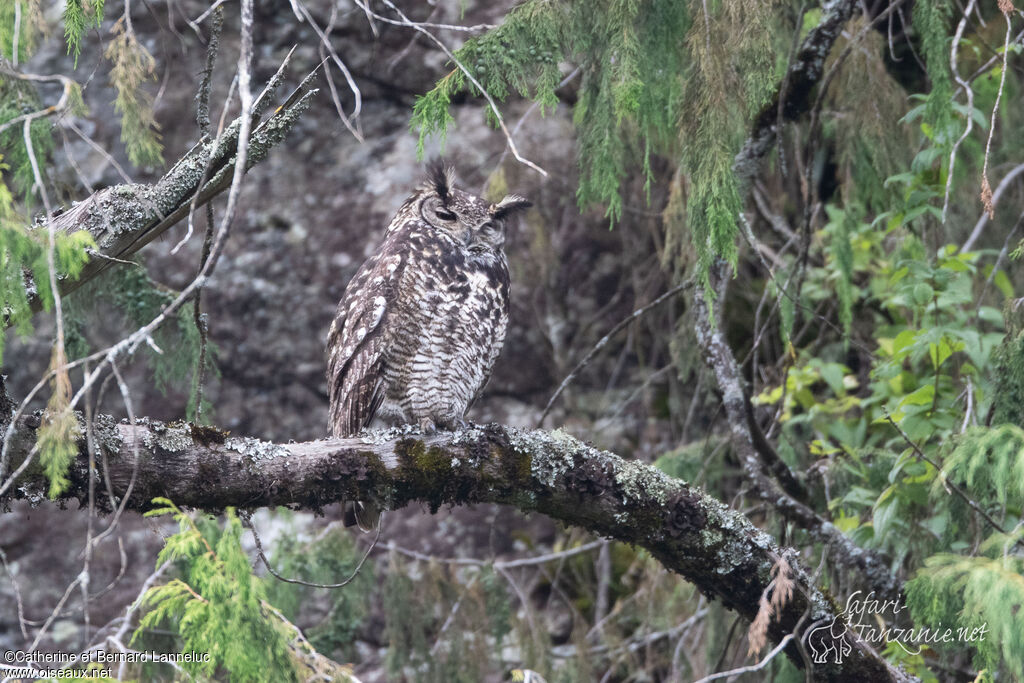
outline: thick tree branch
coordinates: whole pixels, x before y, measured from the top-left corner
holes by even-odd
[[[77,280],[61,280],[61,294],[69,293],[102,272],[118,259],[127,259],[188,215],[189,211],[204,205],[230,186],[233,176],[241,122],[240,117],[228,125],[215,140],[205,137],[190,150],[155,184],[124,184],[102,189],[50,220],[57,231],[87,230],[96,241],[98,249]],[[310,104],[310,98],[317,91],[310,88],[311,73],[266,120],[257,124],[283,80],[287,58],[258,99],[254,109],[246,163],[247,170],[266,158],[272,148],[281,142]],[[30,285],[30,300],[33,310],[39,310],[41,302]]]
[[[886,562],[876,554],[859,547],[827,520],[816,513],[807,503],[805,488],[766,441],[754,419],[749,397],[735,357],[710,314],[702,291],[694,295],[696,335],[706,362],[715,374],[729,419],[732,441],[741,463],[757,494],[776,508],[786,518],[809,532],[814,539],[827,545],[838,560],[859,570],[865,582],[881,596],[898,599],[903,583],[891,573]],[[853,14],[857,4],[852,0],[827,0],[821,5],[822,15],[819,24],[808,32],[775,95],[756,118],[750,135],[734,161],[733,171],[745,188],[757,174],[760,161],[776,143],[779,124],[786,120],[793,121],[809,110],[811,93],[823,74],[826,60],[843,26]],[[715,292],[725,280],[728,266],[718,258],[710,269],[711,289]]]
[[[561,432],[523,431],[496,425],[424,436],[409,428],[369,433],[361,437],[279,445],[248,438],[230,437],[214,428],[140,420],[134,427],[101,415],[94,423],[95,443],[106,453],[110,484],[116,497],[124,495],[136,471],[127,509],[145,510],[155,496],[165,496],[180,505],[215,510],[231,505],[246,508],[283,505],[314,510],[343,499],[375,500],[391,509],[422,501],[435,510],[441,506],[484,502],[508,504],[646,548],[665,565],[749,619],[753,619],[776,562],[786,552],[798,589],[768,632],[777,644],[792,632],[802,636],[807,626],[840,617],[838,609],[799,566],[794,551],[785,551],[744,517],[696,489],[645,464],[594,449]],[[786,651],[799,666],[812,665],[815,681],[910,680],[890,667],[872,650],[849,633],[854,649],[841,664],[805,662],[794,643]],[[48,484],[39,467],[33,464],[11,490],[11,496],[42,502]],[[65,499],[87,499],[88,458],[83,438]],[[28,418],[17,427],[11,455],[16,466],[34,444],[37,419]]]
[[[791,477],[790,471],[780,459],[774,462],[758,450],[756,440],[750,424],[750,401],[736,360],[722,333],[711,318],[702,291],[693,296],[696,335],[706,362],[715,375],[723,394],[723,401],[730,427],[733,446],[743,468],[757,495],[768,502],[788,520],[794,522],[809,533],[813,539],[826,545],[839,563],[857,568],[865,582],[880,596],[898,600],[903,583],[889,571],[888,564],[874,552],[859,547],[830,522],[819,515],[804,502],[795,498],[782,488],[767,472],[778,473],[780,467]],[[711,278],[714,285],[724,278],[724,264],[719,263],[712,267]],[[778,477],[783,482],[787,477]]]

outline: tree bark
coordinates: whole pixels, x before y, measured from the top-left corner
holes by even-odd
[[[768,636],[776,643],[790,633],[803,634],[813,626],[843,619],[840,608],[801,568],[795,551],[781,547],[737,512],[656,468],[590,447],[563,432],[525,431],[499,425],[476,426],[457,432],[424,435],[409,427],[368,433],[359,437],[281,444],[231,436],[212,427],[142,420],[133,425],[100,415],[93,426],[97,447],[104,458],[113,494],[131,510],[144,511],[158,495],[178,504],[208,510],[278,506],[315,510],[341,500],[372,500],[392,510],[419,501],[435,512],[440,506],[488,502],[512,505],[526,512],[536,511],[602,535],[645,548],[667,566],[748,619],[756,617],[760,598],[770,586],[772,567],[785,555],[797,590],[769,627]],[[786,652],[799,667],[810,666],[816,681],[910,681],[848,631],[853,650],[839,662],[816,663],[802,656],[800,647],[792,643]],[[11,497],[43,503],[48,481],[35,462],[9,491]],[[88,459],[84,435],[70,473],[71,485],[61,501],[88,499]],[[12,443],[12,466],[17,468],[35,442],[38,417],[28,417],[17,426]],[[104,477],[94,472],[101,487]]]
[[[241,119],[237,118],[215,139],[204,138],[195,145],[155,184],[122,184],[102,189],[49,220],[57,231],[70,232],[86,230],[93,236],[98,248],[77,279],[62,279],[59,284],[62,295],[70,293],[120,260],[128,259],[146,245],[229,187],[233,176]],[[246,163],[247,170],[267,157],[271,149],[281,142],[310,104],[311,98],[317,91],[309,86],[315,73],[310,74],[265,121],[256,123],[270,105],[272,98],[281,85],[290,54],[255,102]],[[28,283],[29,302],[35,312],[41,308],[41,302],[32,283]],[[50,222],[35,229],[49,229]]]

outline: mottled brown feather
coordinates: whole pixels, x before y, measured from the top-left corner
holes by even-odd
[[[391,423],[414,423],[429,429],[455,427],[482,392],[503,342],[508,319],[509,276],[503,248],[506,221],[530,205],[526,200],[513,194],[495,205],[455,188],[453,173],[437,163],[431,167],[426,184],[407,200],[386,230],[383,245],[358,271],[344,293],[328,341],[328,371],[331,431],[339,437],[358,433],[378,415]]]

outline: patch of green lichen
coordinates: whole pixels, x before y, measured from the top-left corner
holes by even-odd
[[[191,435],[196,444],[205,445],[224,444],[230,432],[220,430],[214,427],[191,423],[190,426]]]
[[[445,501],[453,499],[445,495],[446,489],[452,483],[452,461],[442,448],[435,446],[427,448],[422,440],[402,439],[395,444],[395,451],[398,461],[397,475],[396,479],[400,495],[404,497],[424,499],[429,503],[431,512],[436,512]]]
[[[506,447],[504,448],[492,448],[491,453],[491,458],[497,460],[500,464],[500,469],[508,484],[523,484],[529,482],[532,470],[532,457],[528,454],[519,453],[512,448]]]
[[[390,473],[380,458],[374,451],[361,451],[357,454],[365,460],[367,472],[367,479],[373,482],[384,482],[389,480]]]

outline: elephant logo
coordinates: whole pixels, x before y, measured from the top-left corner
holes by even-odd
[[[814,664],[823,664],[828,663],[830,655],[834,664],[842,664],[844,658],[851,653],[852,647],[848,639],[848,629],[841,616],[835,616],[830,623],[820,625],[808,631],[805,635],[805,642],[811,651]]]

